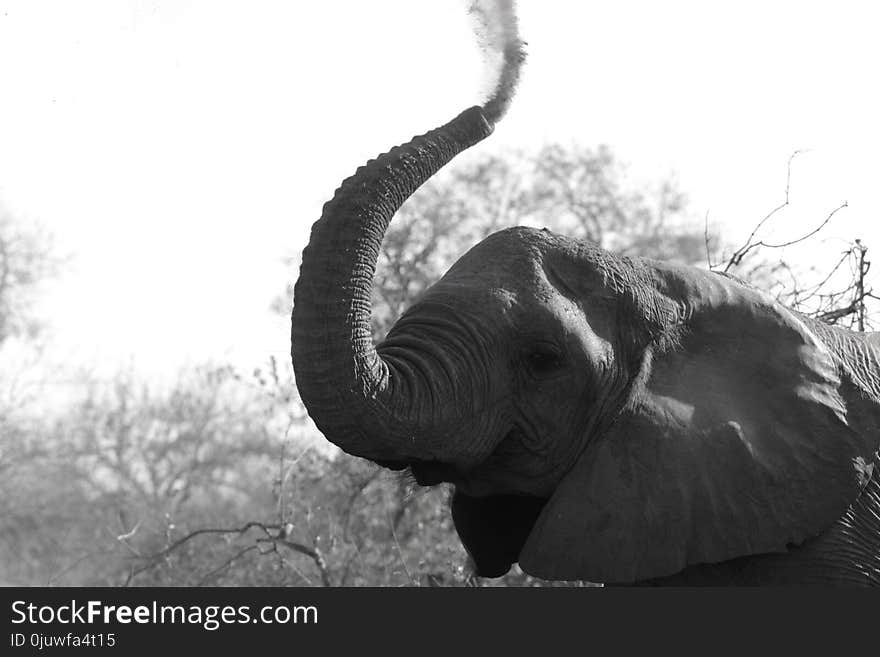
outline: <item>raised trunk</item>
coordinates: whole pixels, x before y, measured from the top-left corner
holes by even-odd
[[[394,367],[377,355],[371,336],[371,297],[373,276],[382,240],[392,216],[412,193],[457,154],[491,134],[492,128],[479,107],[470,108],[447,124],[394,149],[361,167],[352,177],[344,181],[312,229],[310,241],[303,253],[300,276],[296,284],[292,320],[292,359],[299,393],[314,422],[327,438],[349,453],[377,460],[405,460],[431,457],[425,450],[423,419],[415,416],[416,401],[430,397],[430,391],[418,389],[430,383],[399,376]]]

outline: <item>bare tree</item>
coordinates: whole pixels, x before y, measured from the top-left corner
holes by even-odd
[[[760,235],[775,218],[791,205],[792,162],[803,151],[794,151],[788,160],[782,201],[757,222],[745,241],[727,255],[723,253],[717,261],[713,261],[710,235],[705,234],[706,260],[709,268],[735,275],[750,282],[773,295],[782,303],[802,313],[832,324],[838,324],[862,332],[872,328],[878,311],[876,301],[880,300],[873,292],[869,277],[871,262],[867,257],[868,247],[857,237],[836,255],[837,260],[808,267],[794,265],[785,257],[786,249],[812,241],[825,229],[838,213],[849,207],[847,202],[843,202],[819,217],[814,225],[801,234],[780,240],[767,241]]]

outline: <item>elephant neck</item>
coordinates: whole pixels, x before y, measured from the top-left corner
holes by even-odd
[[[639,583],[643,585],[682,586],[714,586],[729,585],[752,586],[849,586],[880,587],[880,457],[875,453],[869,480],[858,498],[828,530],[785,553],[748,556],[717,564],[703,564],[690,567],[675,575]]]

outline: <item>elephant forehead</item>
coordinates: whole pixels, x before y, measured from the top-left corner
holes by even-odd
[[[548,277],[546,262],[551,255],[564,249],[559,237],[548,231],[519,227],[501,231],[491,235],[464,254],[423,296],[423,301],[434,301],[467,314],[485,317],[500,314],[512,319],[524,313],[534,322],[547,311],[553,316],[561,311],[571,312],[570,303],[566,301],[554,281]]]
[[[489,236],[460,257],[437,284],[440,289],[456,288],[460,290],[471,288],[475,290],[496,291],[502,296],[517,296],[542,297],[554,288],[545,275],[543,263],[552,244],[550,239],[540,231],[522,228],[504,230]]]
[[[518,263],[504,262],[495,267],[487,267],[483,262],[477,269],[462,268],[449,272],[425,293],[424,300],[438,301],[460,310],[482,315],[500,312],[506,314],[516,311],[533,313],[542,307],[549,309],[562,298],[548,280],[542,269],[532,261],[522,261]]]
[[[466,253],[452,266],[443,278],[448,280],[480,282],[484,285],[493,284],[501,286],[515,285],[519,282],[529,280],[540,270],[539,263],[541,259],[540,254],[529,248],[506,249],[502,251],[486,247],[481,243]]]

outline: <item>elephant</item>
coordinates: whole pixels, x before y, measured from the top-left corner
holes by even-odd
[[[526,573],[549,580],[585,580],[612,585],[880,585],[880,334],[851,332],[802,315],[736,278],[700,268],[620,255],[543,229],[516,227],[498,231],[470,249],[401,316],[377,345],[371,335],[371,284],[385,230],[398,208],[423,183],[459,153],[486,138],[495,127],[482,106],[474,106],[443,125],[368,162],[342,183],[313,227],[294,290],[290,351],[300,397],[320,432],[343,450],[393,470],[408,470],[421,486],[452,483],[451,512],[455,528],[479,575],[498,578],[517,562]]]

